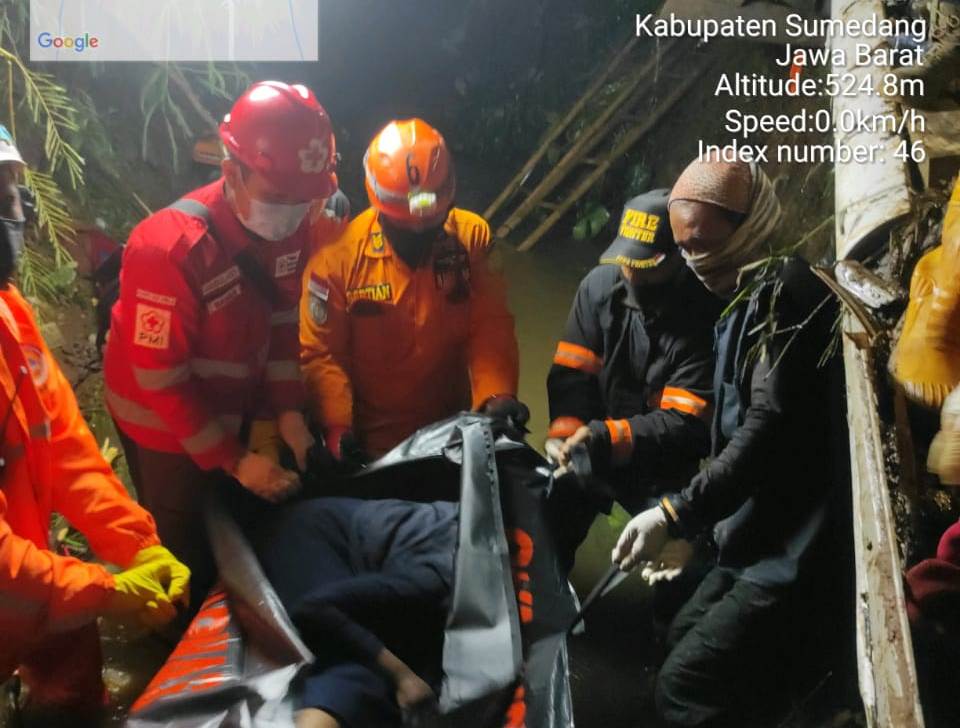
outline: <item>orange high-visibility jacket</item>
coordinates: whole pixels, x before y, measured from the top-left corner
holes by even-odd
[[[0,425],[3,429],[0,447],[4,463],[0,477],[0,636],[0,680],[15,666],[19,650],[46,632],[70,629],[93,619],[113,589],[113,576],[102,566],[55,554],[49,548],[48,537],[51,511],[59,512],[84,534],[98,557],[121,566],[129,565],[139,550],[159,543],[153,518],[131,499],[101,454],[98,445],[83,419],[71,388],[43,340],[28,304],[12,286],[0,292],[0,388]]]
[[[300,314],[301,360],[312,413],[324,428],[351,427],[369,454],[380,455],[421,427],[470,407],[477,408],[494,395],[516,395],[518,380],[518,348],[502,276],[489,267],[490,229],[481,216],[453,208],[445,224],[447,236],[436,244],[427,262],[412,271],[393,251],[381,229],[376,210],[368,209],[352,221],[338,241],[317,251],[306,266]]]

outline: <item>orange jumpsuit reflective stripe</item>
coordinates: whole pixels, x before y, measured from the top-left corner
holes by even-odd
[[[12,286],[0,292],[0,342],[3,354],[0,364],[0,417],[13,405],[0,445],[5,463],[0,479],[0,629],[0,677],[1,681],[36,642],[51,632],[70,630],[95,618],[113,587],[113,576],[102,566],[55,554],[47,548],[51,512],[60,512],[86,537],[98,558],[126,567],[141,549],[159,543],[152,517],[129,497],[101,454],[98,445],[81,416],[73,392],[43,340],[28,304]]]
[[[565,341],[559,341],[553,362],[557,365],[579,370],[597,376],[603,368],[603,360],[588,348],[577,344]]]
[[[706,417],[709,405],[707,401],[690,390],[667,386],[662,391],[657,401],[651,405],[664,409],[674,409],[699,417]]]
[[[383,453],[420,427],[470,407],[477,408],[495,394],[517,394],[518,349],[502,276],[490,267],[490,228],[478,215],[459,209],[452,210],[445,224],[447,238],[437,243],[428,261],[413,272],[394,254],[379,225],[377,212],[370,208],[353,220],[338,241],[317,251],[306,268],[300,314],[301,359],[310,405],[322,427],[352,427],[370,454]]]

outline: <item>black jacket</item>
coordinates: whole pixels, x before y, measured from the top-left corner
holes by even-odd
[[[783,264],[776,279],[760,285],[748,299],[735,306],[717,325],[716,409],[712,430],[712,459],[679,494],[667,498],[678,519],[673,531],[687,537],[712,526],[720,551],[720,565],[747,568],[746,576],[759,583],[791,583],[826,525],[827,505],[836,470],[835,448],[847,445],[836,441],[836,429],[831,427],[832,415],[840,409],[842,395],[836,388],[838,356],[824,361],[838,313],[834,297],[800,258],[791,258]],[[772,310],[776,326],[769,337],[760,333]],[[759,342],[766,342],[766,354],[760,356]]]
[[[548,390],[551,422],[566,417],[590,426],[594,436],[593,467],[616,464],[631,475],[620,480],[659,491],[686,483],[709,450],[709,422],[714,364],[711,331],[721,308],[718,300],[709,293],[684,265],[672,282],[659,288],[658,298],[637,303],[617,266],[601,265],[589,273],[580,285],[548,377]]]

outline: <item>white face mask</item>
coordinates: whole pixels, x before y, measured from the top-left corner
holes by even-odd
[[[285,239],[295,233],[308,213],[311,203],[286,204],[276,203],[268,203],[250,198],[248,216],[239,215],[241,222],[248,230],[269,241],[277,241]]]
[[[263,239],[270,241],[279,241],[287,238],[296,232],[308,213],[312,203],[308,202],[291,204],[287,203],[269,203],[253,198],[246,189],[245,194],[249,202],[249,211],[245,217],[239,210],[237,205],[233,205],[236,213],[242,224],[249,230]]]

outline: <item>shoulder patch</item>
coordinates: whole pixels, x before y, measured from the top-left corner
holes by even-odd
[[[326,299],[321,298],[317,296],[310,296],[309,303],[309,311],[311,319],[318,326],[325,324],[328,317],[328,307]]]
[[[171,311],[144,304],[138,302],[136,310],[136,323],[134,335],[134,344],[148,348],[164,350],[169,348],[171,321]]]
[[[36,386],[42,388],[47,382],[49,378],[50,368],[49,364],[41,349],[35,345],[29,344],[23,344],[21,349],[28,366],[31,376]]]

